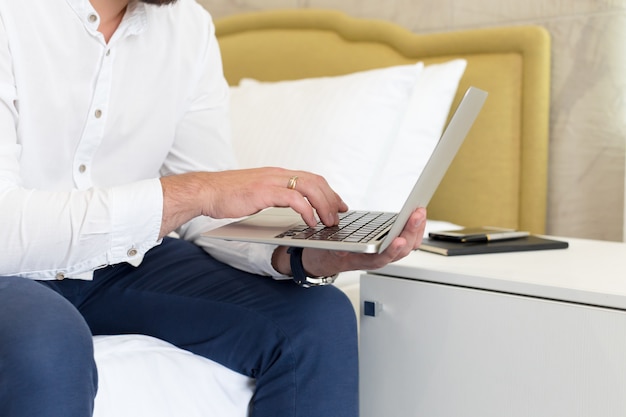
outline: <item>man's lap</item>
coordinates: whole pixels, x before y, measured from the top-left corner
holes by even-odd
[[[305,326],[304,322],[332,320],[345,323],[340,332],[349,334],[354,331],[352,324],[354,313],[348,320],[330,316],[346,315],[348,299],[335,287],[301,288],[290,280],[278,281],[237,270],[214,259],[194,244],[174,239],[164,239],[163,243],[149,252],[139,267],[123,264],[112,266],[96,271],[93,282],[79,281],[45,282],[44,284],[61,293],[74,304],[85,318],[94,335],[138,333],[157,337],[198,354],[210,358],[246,375],[255,376],[274,361],[273,357],[259,354],[259,343],[281,344],[286,337],[299,350],[298,340],[305,341],[326,335],[306,334],[307,330],[318,334],[326,326]]]

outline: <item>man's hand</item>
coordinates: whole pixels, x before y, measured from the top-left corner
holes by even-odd
[[[160,236],[162,237],[193,218],[202,215],[218,218],[237,218],[253,214],[269,207],[290,207],[300,214],[308,225],[313,226],[317,223],[315,211],[323,223],[328,226],[336,225],[338,221],[338,213],[346,211],[348,207],[331,188],[323,177],[303,171],[294,171],[278,168],[256,168],[258,169],[235,170],[219,172],[201,172],[176,175],[161,178],[163,193],[163,217]]]
[[[380,268],[394,261],[399,260],[418,248],[422,241],[426,222],[426,211],[423,207],[413,212],[400,235],[394,239],[390,246],[383,252],[379,254],[363,254],[340,251],[332,251],[306,248],[303,252],[302,260],[304,268],[308,275],[313,277],[324,276],[330,276],[336,273],[351,270],[371,270]],[[289,255],[286,251],[287,247],[278,247],[274,253],[272,264],[277,271],[286,275],[292,275],[289,259]]]

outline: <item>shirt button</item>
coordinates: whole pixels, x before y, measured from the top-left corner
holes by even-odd
[[[62,273],[60,272],[56,274],[55,279],[60,281],[61,280],[65,279],[65,275]]]
[[[87,169],[85,165],[83,164],[82,164],[78,167],[78,171],[81,173],[84,173],[86,170]]]
[[[132,248],[128,250],[127,255],[130,257],[134,257],[136,256],[138,252],[135,248]]]
[[[98,20],[98,16],[97,15],[92,13],[88,17],[89,22],[94,23]]]
[[[94,115],[96,118],[100,118],[102,115],[102,111],[100,109],[96,109],[98,110],[95,110]]]
[[[108,49],[105,54],[107,57],[110,56],[111,51],[112,50]]]

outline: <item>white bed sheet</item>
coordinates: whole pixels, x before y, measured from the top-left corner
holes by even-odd
[[[232,371],[217,363],[180,349],[159,339],[142,335],[121,335],[117,336],[94,336],[95,357],[99,375],[99,387],[95,404],[94,417],[225,417],[245,417],[248,413],[248,406],[254,391],[254,380]]]

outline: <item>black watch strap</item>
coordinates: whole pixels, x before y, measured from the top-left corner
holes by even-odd
[[[305,287],[329,285],[333,283],[337,275],[321,277],[308,277],[304,269],[302,261],[302,256],[303,248],[297,247],[290,247],[286,250],[290,256],[290,264],[294,281],[299,285]]]

